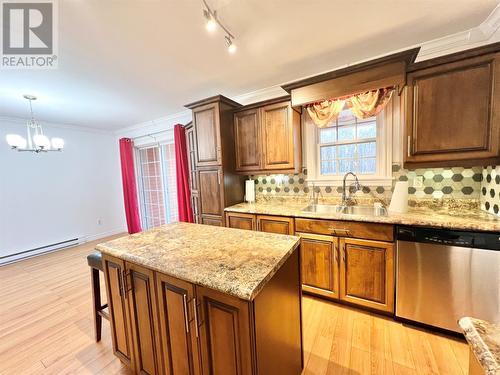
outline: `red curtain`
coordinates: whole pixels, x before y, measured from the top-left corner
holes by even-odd
[[[141,226],[139,213],[136,182],[134,165],[133,148],[133,141],[128,138],[123,138],[119,140],[120,150],[121,166],[124,200],[128,232],[131,234],[142,231]]]
[[[177,193],[178,205],[179,221],[188,222],[193,222],[193,217],[190,198],[189,177],[189,170],[185,132],[184,126],[177,124],[174,128],[175,155],[176,159],[176,173]]]

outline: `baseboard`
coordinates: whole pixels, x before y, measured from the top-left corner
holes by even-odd
[[[84,243],[85,242],[89,242],[101,239],[107,237],[123,233],[124,235],[128,232],[126,227],[119,227],[121,228],[116,228],[108,231],[90,235],[84,236],[82,238]]]

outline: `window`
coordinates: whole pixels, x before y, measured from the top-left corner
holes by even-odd
[[[307,180],[321,185],[340,186],[344,174],[351,171],[357,174],[362,183],[391,186],[392,178],[391,174],[392,150],[392,122],[386,124],[387,111],[392,111],[392,106],[388,105],[379,115],[365,119],[359,119],[353,115],[350,109],[346,108],[339,114],[338,118],[325,127],[319,128],[314,124],[307,114],[304,122],[306,143],[305,148],[308,173]]]
[[[175,158],[175,150],[173,144],[160,145],[150,146],[137,149],[136,156],[138,173],[137,173],[141,219],[142,228],[147,229],[178,220],[177,198],[176,191]]]

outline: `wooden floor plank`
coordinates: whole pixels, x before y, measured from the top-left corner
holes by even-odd
[[[86,258],[97,242],[92,242],[74,248],[48,254],[0,267],[0,371],[2,375],[102,374],[107,375],[130,375],[129,370],[112,354],[109,324],[104,320],[102,342],[94,343],[92,327],[90,276]],[[389,318],[312,297],[304,297],[303,302],[303,320],[305,363],[304,375],[324,375],[361,374],[384,375],[449,374],[466,375],[468,366],[468,347],[463,341],[404,325]]]

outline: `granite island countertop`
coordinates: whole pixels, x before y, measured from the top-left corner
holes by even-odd
[[[500,374],[500,326],[477,319],[468,317],[460,319],[459,324],[462,329],[471,349],[486,375],[496,375]]]
[[[172,223],[139,233],[123,237],[97,245],[96,249],[104,253],[192,283],[213,289],[246,300],[253,300],[259,292],[280,268],[299,245],[299,237],[196,224],[182,223]]]
[[[231,206],[224,211],[233,212],[308,218],[352,221],[408,225],[412,225],[460,230],[470,230],[500,232],[500,217],[494,215],[478,209],[462,208],[459,207],[435,209],[427,207],[410,207],[407,213],[401,214],[396,214],[390,213],[386,216],[358,215],[335,213],[303,212],[303,209],[309,204],[302,202],[285,202],[271,199],[266,201],[254,203],[242,203]]]

